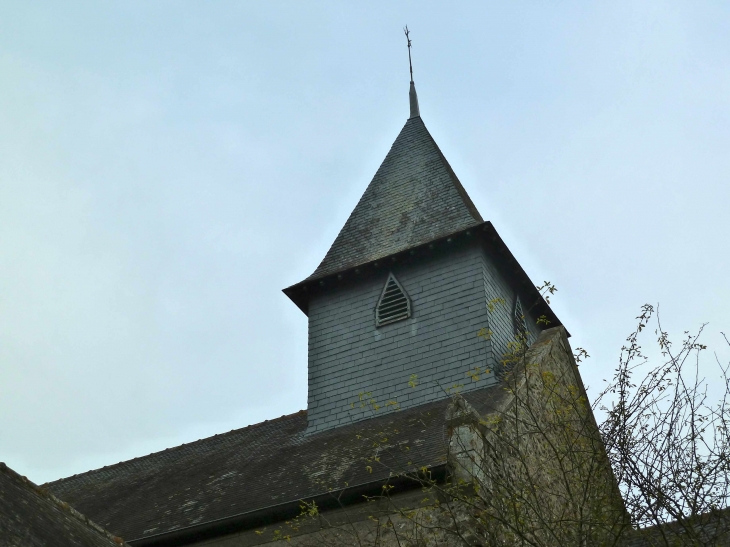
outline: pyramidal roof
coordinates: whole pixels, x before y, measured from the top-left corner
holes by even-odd
[[[482,218],[427,129],[419,114],[415,90],[411,84],[411,116],[402,129],[380,167],[323,260],[308,281],[352,268],[411,248],[482,223]]]

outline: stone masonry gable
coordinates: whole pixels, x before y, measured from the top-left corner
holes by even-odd
[[[385,159],[322,262],[308,280],[316,279],[396,253],[481,223],[482,218],[430,134],[420,116],[408,120],[393,144]]]

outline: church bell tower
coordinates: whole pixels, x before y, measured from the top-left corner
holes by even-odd
[[[539,332],[537,317],[544,317],[550,328],[560,323],[489,222],[484,221],[426,127],[421,116],[411,68],[410,115],[362,197],[319,266],[311,276],[283,291],[308,317],[308,434],[314,433],[449,396],[454,389],[465,391],[486,387],[496,382],[509,341],[519,334],[533,341]]]

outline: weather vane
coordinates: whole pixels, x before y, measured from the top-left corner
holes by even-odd
[[[404,28],[404,32],[407,39],[407,43],[409,59],[410,77],[410,82],[413,83],[413,73],[411,57],[411,40],[409,36],[409,31],[407,25]]]

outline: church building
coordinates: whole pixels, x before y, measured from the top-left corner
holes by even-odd
[[[388,485],[406,497],[416,488],[394,474],[394,462],[384,466],[379,457],[363,457],[363,439],[380,438],[378,450],[399,446],[408,448],[409,458],[398,463],[446,481],[453,471],[449,443],[454,394],[482,415],[506,397],[502,381],[510,366],[504,358],[516,338],[532,345],[549,331],[562,333],[559,342],[569,348],[562,325],[489,221],[484,221],[424,123],[411,76],[409,117],[364,193],[318,268],[308,277],[283,291],[308,319],[308,398],[306,410],[49,483],[44,487],[103,528],[134,546],[193,545],[257,545],[273,540],[269,533],[314,503],[322,514],[357,507]]]

